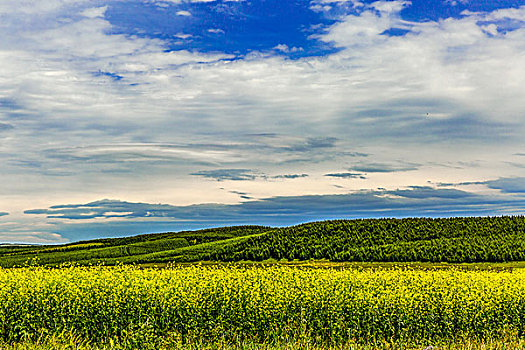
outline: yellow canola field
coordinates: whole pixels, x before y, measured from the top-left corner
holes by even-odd
[[[354,269],[319,269],[275,266],[270,267],[208,266],[195,265],[187,267],[174,266],[163,269],[142,269],[128,266],[110,267],[65,267],[58,269],[35,267],[12,269],[0,269],[0,341],[10,342],[72,332],[93,342],[122,337],[131,332],[147,332],[156,337],[178,337],[183,341],[191,339],[230,340],[248,339],[264,342],[303,338],[330,343],[390,341],[398,340],[425,343],[433,341],[472,339],[481,340],[509,335],[522,337],[525,324],[525,272],[465,271],[457,269],[437,270],[415,270],[403,268],[358,270]]]

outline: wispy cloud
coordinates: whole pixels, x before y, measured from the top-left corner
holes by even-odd
[[[46,215],[47,218],[56,219],[84,220],[98,218],[133,218],[164,217],[176,217],[177,214],[183,215],[184,208],[179,212],[177,207],[169,205],[156,204],[134,203],[112,200],[101,200],[85,204],[65,205],[59,205],[53,206],[48,209],[42,209],[28,210],[23,213],[28,214]]]
[[[277,179],[291,179],[304,178],[310,176],[307,174],[302,173],[304,174],[290,174],[278,175],[272,176],[272,178]]]
[[[307,152],[315,150],[324,149],[329,149],[335,147],[335,142],[336,144],[337,139],[333,137],[313,137],[307,139],[304,143],[294,144],[283,149],[296,152]]]
[[[95,219],[127,219],[121,225],[125,226],[127,222],[130,227],[138,223],[133,220],[148,220],[154,228],[156,222],[164,227],[171,224],[174,230],[185,225],[208,224],[220,225],[239,223],[261,223],[275,225],[283,225],[301,222],[306,220],[336,218],[428,216],[449,216],[509,214],[520,213],[525,203],[525,197],[479,195],[455,189],[438,189],[422,186],[415,186],[404,189],[360,191],[338,195],[292,196],[266,198],[232,205],[220,204],[207,204],[184,206],[176,206],[164,204],[135,203],[115,200],[104,200],[83,204],[58,205],[45,209],[26,210],[26,214],[37,215],[44,215],[49,219],[69,221],[91,221]],[[56,230],[60,232],[61,223],[55,220]]]
[[[248,200],[248,199],[252,199],[254,198],[250,196],[249,193],[240,191],[228,191],[231,193],[239,195],[240,198]]]
[[[196,176],[201,176],[207,178],[213,179],[219,181],[231,180],[232,181],[243,181],[252,180],[256,179],[259,175],[255,173],[248,169],[218,169],[214,170],[204,170],[190,174]]]
[[[484,185],[489,188],[499,190],[505,194],[516,194],[520,195],[525,193],[525,177],[508,177],[506,178],[499,178],[494,180],[480,181],[468,181],[453,183],[437,183],[437,187],[454,187],[463,186],[480,185]]]
[[[13,127],[11,124],[4,123],[0,123],[0,132],[3,131],[9,130],[14,128]]]
[[[485,183],[489,188],[501,190],[503,193],[518,194],[525,194],[525,177],[516,177],[514,178],[502,178],[495,180],[486,181]]]
[[[189,163],[200,164],[218,164],[236,160],[237,156],[228,145],[208,145],[190,144],[184,145],[152,143],[133,143],[129,144],[115,144],[97,145],[57,149],[49,149],[45,150],[46,157],[58,159],[62,161],[72,161],[100,163],[139,162],[151,162],[183,160]]]
[[[324,175],[324,176],[329,177],[339,178],[348,179],[366,179],[366,177],[361,173],[354,173],[344,172],[342,173],[329,173]]]
[[[418,167],[414,165],[400,165],[396,164],[376,163],[368,163],[366,164],[352,166],[351,170],[364,173],[385,173],[398,172],[413,171],[418,169]]]

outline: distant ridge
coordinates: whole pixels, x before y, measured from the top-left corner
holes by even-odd
[[[234,261],[247,260],[258,261],[270,259],[291,260],[327,259],[332,261],[409,262],[413,261],[462,263],[467,262],[488,262],[525,261],[525,216],[505,216],[499,217],[442,218],[368,219],[322,221],[281,228],[258,226],[239,226],[215,228],[202,230],[148,234],[130,237],[92,240],[53,246],[0,246],[0,267],[22,266],[30,261],[53,266],[68,262],[80,264],[91,264],[191,262],[204,260],[219,261]]]

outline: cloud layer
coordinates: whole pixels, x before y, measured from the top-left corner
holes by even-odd
[[[200,217],[206,224],[241,221],[256,212],[275,224],[340,215],[449,215],[449,204],[455,214],[494,214],[519,211],[525,173],[524,142],[525,120],[525,6],[517,1],[486,3],[463,2],[343,1],[278,2],[208,1],[173,1],[29,0],[21,2],[5,1],[0,4],[0,146],[0,207],[11,215],[2,217],[3,240],[59,241],[89,233],[89,227],[77,224],[89,220],[149,230],[147,212],[168,227],[168,220],[190,220],[196,226]],[[279,28],[269,24],[280,15],[292,18]],[[284,12],[275,18],[264,14],[278,4]],[[55,203],[89,203],[79,207],[55,208]],[[439,13],[420,10],[426,6],[443,9]],[[123,202],[97,201],[101,198],[119,198]],[[158,208],[145,203],[171,203]],[[302,207],[303,202],[313,207],[310,211]]]
[[[183,206],[177,206],[162,204],[136,203],[113,200],[102,200],[84,204],[56,205],[46,209],[36,209],[25,211],[29,215],[41,215],[53,220],[56,231],[67,236],[72,234],[68,231],[72,222],[89,222],[84,227],[98,227],[100,220],[107,219],[124,218],[129,221],[127,234],[138,233],[133,231],[133,225],[155,231],[157,227],[161,231],[168,222],[173,230],[204,226],[214,226],[252,223],[270,225],[287,225],[314,220],[342,218],[391,217],[411,217],[418,216],[441,217],[489,215],[512,215],[521,214],[525,203],[525,196],[513,197],[498,195],[479,195],[456,189],[437,189],[426,186],[416,186],[405,189],[389,190],[369,190],[337,195],[322,195],[274,197],[228,205],[222,204],[206,204]]]

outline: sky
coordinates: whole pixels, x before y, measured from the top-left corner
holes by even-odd
[[[0,10],[0,243],[62,243],[95,238],[245,224],[280,226],[327,219],[391,217],[429,217],[525,215],[525,0],[446,0],[412,1],[300,0],[2,0]]]

